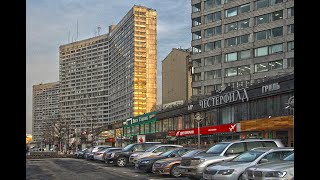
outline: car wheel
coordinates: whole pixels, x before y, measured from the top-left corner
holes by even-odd
[[[117,160],[117,165],[121,167],[124,167],[126,165],[127,159],[124,157],[119,157]]]
[[[176,165],[173,165],[170,171],[170,175],[174,177],[180,177],[181,175],[180,171],[179,173],[179,167],[178,169],[179,164],[174,164]]]

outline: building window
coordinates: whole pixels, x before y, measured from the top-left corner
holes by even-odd
[[[229,17],[235,16],[239,13],[237,13],[237,8],[239,7],[236,7],[228,9],[224,12],[226,12],[226,15],[224,16]]]
[[[256,37],[256,40],[270,39],[268,38],[273,37],[282,36],[283,34],[283,27],[277,27],[279,28],[275,28],[268,30],[262,31],[255,33]]]
[[[294,50],[294,41],[290,41],[292,42],[288,42],[287,47],[288,45],[288,51]]]
[[[212,51],[213,50],[219,48],[221,48],[221,40],[213,42],[210,42],[205,44],[204,47],[204,52]]]
[[[194,87],[192,90],[193,95],[197,95],[201,94],[201,87]]]
[[[213,90],[214,92],[214,85],[210,85],[208,86],[204,86],[205,95],[206,94],[210,94]]]
[[[261,48],[256,48],[255,51],[255,57],[263,56],[268,55],[268,47],[259,47]]]
[[[274,70],[283,69],[283,60],[276,60],[278,61],[269,62],[269,70]]]
[[[197,17],[197,18],[192,19],[192,26],[195,27],[193,26],[197,26],[201,25],[201,17]]]
[[[294,58],[288,58],[287,61],[287,68],[293,68],[294,66]]]
[[[265,63],[255,64],[255,72],[264,72],[268,71],[268,63],[267,62]]]
[[[197,46],[193,46],[192,49],[192,53],[194,54],[201,53],[201,45],[195,45]]]
[[[214,35],[221,34],[221,26],[217,26],[217,27],[206,29],[204,31],[204,36],[205,38],[210,37]]]
[[[238,67],[238,75],[245,75],[250,74],[250,65],[246,65],[244,66]]]
[[[269,54],[273,54],[281,52],[283,52],[283,45],[281,44],[277,44],[269,46]]]
[[[225,55],[225,62],[227,62],[236,61],[237,59],[237,52],[233,52],[235,53],[230,53]]]
[[[251,58],[251,50],[243,50],[245,51],[241,51],[239,57],[240,60]]]
[[[249,27],[249,25],[250,19],[246,19],[246,20],[239,21],[238,26],[239,28],[237,29],[243,29]]]
[[[225,69],[225,77],[237,76],[237,67],[235,67],[231,68]]]
[[[196,73],[192,75],[192,78],[194,79],[192,79],[194,82],[199,81],[201,81],[201,73]]]
[[[256,17],[256,23],[257,25],[265,23],[268,23],[269,21],[269,14],[264,14],[266,15],[263,15]]]
[[[200,67],[201,65],[201,59],[196,59],[192,61],[193,63],[193,67]]]
[[[270,6],[269,5],[269,0],[260,0],[256,1],[256,8],[258,9],[266,7]]]
[[[288,34],[294,33],[294,24],[288,25],[288,29],[287,27],[288,31]]]
[[[235,16],[242,13],[249,12],[250,10],[250,4],[245,4],[237,7],[235,7],[225,10],[225,15],[226,17],[230,17]]]
[[[245,35],[244,35],[236,37],[230,38],[225,41],[227,41],[226,46],[227,47],[229,47],[234,46],[239,44],[248,43],[249,39],[249,34]]]
[[[205,80],[213,79],[216,78],[220,78],[221,76],[221,70],[214,70],[210,71],[206,71],[204,75],[205,75]]]
[[[201,3],[197,3],[197,4],[192,5],[192,12],[197,12],[201,11]]]
[[[283,60],[275,60],[277,61],[267,62],[263,63],[255,64],[255,72],[265,72],[270,70],[274,70],[283,69]]]
[[[218,12],[210,14],[204,16],[204,21],[205,25],[207,23],[209,23],[220,20],[221,18],[221,12]]]
[[[205,66],[210,65],[212,65],[217,63],[221,63],[221,60],[222,56],[220,55],[215,55],[217,56],[212,56],[204,58],[204,60]]]
[[[204,2],[204,8],[205,10],[213,8],[215,6],[221,5],[221,0],[208,0]]]
[[[256,0],[256,5],[257,9],[258,9],[262,8],[267,7],[278,4],[278,3],[282,3],[283,0],[258,0],[257,2]]]
[[[202,39],[201,38],[201,31],[196,31],[198,32],[193,32],[192,35],[192,40]]]
[[[294,16],[294,7],[290,8],[288,10],[288,17],[290,17]]]
[[[269,23],[269,22],[278,20],[283,19],[283,10],[279,10],[281,11],[277,11],[269,14],[266,14],[259,16],[256,17],[256,25],[262,24],[265,23]]]
[[[278,11],[271,13],[271,18],[272,16],[271,20],[274,21],[278,20],[283,19],[283,11],[281,10],[282,11]]]

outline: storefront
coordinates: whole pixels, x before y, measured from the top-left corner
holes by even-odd
[[[201,134],[201,144],[207,143],[211,144],[225,140],[230,140],[244,138],[262,137],[277,138],[281,138],[287,146],[293,146],[293,109],[286,109],[287,104],[289,99],[294,96],[294,77],[292,74],[286,76],[270,79],[258,84],[255,84],[247,88],[233,89],[228,88],[222,92],[216,92],[211,95],[202,98],[189,104],[186,104],[158,111],[156,115],[157,120],[155,129],[159,132],[167,132],[171,130],[180,131],[194,130],[192,135],[178,137],[177,144],[197,144],[197,123],[195,115],[199,113],[203,120],[200,122],[200,127],[222,126],[229,124],[240,124],[237,127],[238,131],[232,133],[228,132],[205,134]],[[257,125],[252,125],[253,129],[246,126],[254,121]]]
[[[156,139],[155,138],[151,138],[149,137],[155,136],[156,130],[156,123],[157,121],[155,117],[156,112],[149,112],[149,113],[131,118],[127,119],[124,123],[123,121],[123,136],[131,140],[129,141],[132,142],[136,142],[136,139],[137,135],[146,135],[146,140],[149,141],[152,139]]]
[[[240,121],[241,131],[241,138],[248,138],[252,137],[263,138],[273,138],[280,139],[284,145],[289,147],[293,147],[294,138],[293,133],[293,116],[281,116],[279,117],[273,117],[261,119],[249,120],[244,121]]]

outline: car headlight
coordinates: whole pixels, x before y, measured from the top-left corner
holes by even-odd
[[[234,169],[225,169],[227,170],[222,170],[218,171],[218,174],[226,175],[230,175],[231,174],[234,172]]]
[[[141,161],[142,164],[147,164],[151,161],[147,160],[145,161]]]
[[[115,155],[115,153],[111,153],[110,157],[113,158]]]
[[[265,177],[283,177],[288,173],[285,171],[273,171],[271,172],[267,172],[265,175]]]

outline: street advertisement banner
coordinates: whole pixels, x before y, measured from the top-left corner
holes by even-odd
[[[200,127],[200,134],[202,135],[206,135],[218,133],[235,132],[236,132],[236,124],[234,123],[230,124],[225,124],[217,126],[212,126]],[[176,136],[178,137],[187,136],[197,135],[198,133],[198,128],[190,128],[192,129],[179,130],[176,132]]]
[[[146,135],[137,135],[137,143],[141,143],[146,142]]]

